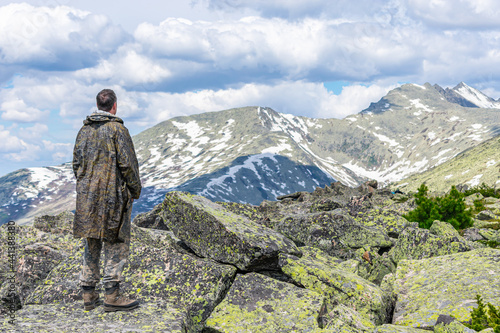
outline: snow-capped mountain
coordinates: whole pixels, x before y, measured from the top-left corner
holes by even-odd
[[[367,179],[375,179],[382,183],[394,182],[444,163],[463,151],[500,134],[498,109],[479,107],[476,103],[488,101],[495,105],[493,99],[485,99],[482,93],[461,83],[451,90],[427,83],[423,85],[407,84],[393,90],[380,100],[361,112],[342,119],[315,119],[284,114],[265,107],[247,107],[171,119],[142,132],[133,138],[139,161],[144,190],[142,196],[134,205],[135,212],[146,211],[162,200],[166,191],[181,190],[203,195],[213,200],[259,203],[263,200],[273,200],[279,195],[299,191],[309,191],[334,181],[340,181],[347,185],[356,186]],[[0,213],[3,219],[20,219],[40,212],[56,202],[65,202],[66,209],[74,204],[74,183],[69,164],[57,167],[23,169],[0,178]]]
[[[493,108],[500,109],[500,101],[496,101],[486,95],[480,91],[469,86],[462,82],[452,89],[455,92],[466,100],[473,104],[477,107],[482,108]]]

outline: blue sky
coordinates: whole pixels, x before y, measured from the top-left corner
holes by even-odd
[[[451,87],[463,81],[496,99],[500,97],[500,6],[497,0],[358,0],[178,0],[174,1],[146,0],[142,1],[44,0],[21,2],[0,0],[0,159],[0,176],[23,167],[48,166],[70,161],[74,139],[83,119],[95,108],[95,96],[102,88],[113,88],[118,94],[118,112],[133,135],[171,117],[252,105],[269,106],[280,112],[311,117],[341,118],[360,111],[403,82],[438,84]]]

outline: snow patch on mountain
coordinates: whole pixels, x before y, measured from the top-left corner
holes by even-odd
[[[478,107],[483,108],[493,108],[500,109],[500,102],[495,101],[478,90],[471,87],[462,82],[456,87],[453,90],[461,96]]]

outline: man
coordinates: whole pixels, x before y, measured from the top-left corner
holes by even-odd
[[[85,249],[80,277],[85,310],[91,310],[102,303],[95,288],[100,279],[100,268],[99,264],[101,249],[104,248],[104,271],[103,282],[105,289],[104,311],[127,311],[135,308],[140,304],[136,301],[127,298],[119,294],[119,284],[122,279],[122,273],[129,255],[131,210],[133,199],[139,199],[141,188],[137,159],[130,134],[120,118],[116,116],[117,108],[117,97],[111,89],[103,89],[96,97],[98,110],[86,118],[76,138],[73,156],[73,169],[77,182],[76,189],[77,195],[75,216],[73,230],[74,237],[85,239]]]

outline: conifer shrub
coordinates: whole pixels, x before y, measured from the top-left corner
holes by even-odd
[[[500,198],[500,190],[497,189],[493,187],[487,186],[484,182],[480,185],[478,185],[471,188],[465,191],[464,190],[464,195],[467,196],[474,194],[479,193],[483,195],[483,197],[489,197]]]
[[[422,184],[415,195],[415,202],[418,207],[402,216],[411,222],[418,222],[420,228],[429,229],[431,226],[434,220],[438,220],[450,223],[457,230],[465,229],[472,226],[472,213],[471,209],[467,209],[464,200],[465,195],[457,190],[455,186],[452,186],[450,192],[442,197],[429,197],[428,193],[429,189],[425,184]]]
[[[468,327],[477,331],[489,328],[493,328],[495,333],[500,333],[500,307],[496,307],[489,302],[485,305],[480,295],[476,295],[476,299],[478,306],[471,311],[471,320],[470,324],[464,324]]]

